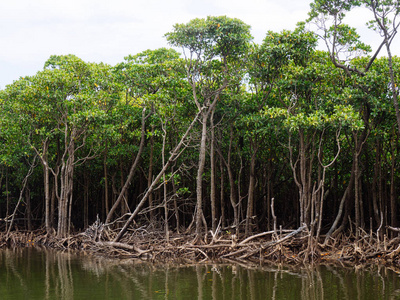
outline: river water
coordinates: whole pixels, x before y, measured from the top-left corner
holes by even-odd
[[[33,248],[0,250],[0,299],[154,299],[250,299],[363,299],[400,299],[400,274],[395,270],[378,266],[358,267],[321,266],[306,268],[293,268],[274,266],[253,267],[235,264],[227,265],[169,265],[159,266],[149,263],[140,263],[129,260],[111,260],[82,255],[40,250]]]

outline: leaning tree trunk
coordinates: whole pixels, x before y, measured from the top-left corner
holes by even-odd
[[[344,209],[347,210],[347,205],[350,203],[346,203],[350,196],[352,190],[355,184],[355,181],[358,180],[357,176],[359,176],[357,166],[362,149],[368,136],[365,130],[355,143],[356,147],[353,150],[353,160],[350,178],[348,185],[342,197],[336,217],[334,222],[325,237],[324,244],[328,242],[331,236],[334,236],[340,232],[344,227],[343,225],[347,222],[346,212],[344,212]],[[342,225],[337,229],[339,222],[344,214]],[[355,139],[357,139],[357,135],[353,135]]]
[[[168,168],[171,164],[171,163],[175,161],[183,151],[181,149],[186,139],[200,115],[200,113],[198,113],[193,120],[177,145],[171,153],[168,160],[156,177],[152,182],[152,184],[148,187],[147,191],[129,218],[125,223],[123,227],[120,231],[117,236],[114,240],[114,242],[119,242],[128,229],[129,226],[140,210],[148,199],[149,196],[153,191],[156,185],[158,185],[159,181],[162,177]]]
[[[141,138],[140,144],[139,146],[139,150],[129,172],[128,178],[126,179],[125,183],[122,188],[116,201],[113,205],[108,214],[105,223],[109,223],[115,211],[120,204],[123,199],[125,194],[129,187],[132,180],[141,156],[142,150],[143,152],[146,131],[145,130],[145,122],[149,115],[145,117],[145,113],[146,109],[144,108],[142,112],[142,117]]]

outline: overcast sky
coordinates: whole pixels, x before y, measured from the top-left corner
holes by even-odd
[[[194,18],[223,15],[238,18],[250,25],[255,43],[260,43],[268,30],[278,31],[295,28],[296,23],[306,19],[310,1],[305,0],[146,0],[35,0],[0,0],[0,90],[21,76],[32,75],[43,68],[44,63],[51,55],[74,54],[87,62],[103,62],[113,65],[124,60],[124,56],[138,53],[144,50],[168,46],[164,34],[170,31],[175,23],[185,23]],[[353,26],[363,26],[365,15],[359,12],[352,15]],[[371,33],[370,39],[380,39],[375,34]]]

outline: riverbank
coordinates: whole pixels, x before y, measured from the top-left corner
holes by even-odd
[[[155,262],[172,262],[182,263],[226,261],[231,262],[264,264],[274,262],[296,265],[320,263],[338,263],[343,264],[376,263],[395,266],[400,266],[400,237],[388,240],[385,235],[382,240],[374,234],[365,234],[357,240],[352,234],[345,235],[343,234],[325,245],[316,242],[309,234],[306,227],[301,227],[295,230],[268,231],[252,235],[246,238],[233,234],[228,231],[219,231],[215,234],[211,233],[198,240],[193,233],[176,233],[170,232],[168,238],[163,231],[148,227],[141,227],[131,231],[120,242],[113,242],[118,231],[105,228],[102,223],[95,223],[84,232],[73,234],[66,238],[62,238],[39,231],[28,232],[20,231],[11,232],[8,237],[5,233],[0,233],[0,247],[24,247],[39,246],[62,250],[71,249],[111,258],[127,258]]]

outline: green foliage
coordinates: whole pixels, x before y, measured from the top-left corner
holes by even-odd
[[[347,12],[360,5],[372,5],[372,1],[330,1],[316,0],[311,5],[310,20],[314,21],[323,16],[327,22],[333,20],[321,36],[334,44],[336,48],[328,52],[317,50],[317,35],[305,29],[305,23],[299,23],[296,29],[277,32],[268,31],[261,45],[251,44],[250,27],[239,20],[223,16],[195,19],[185,24],[176,24],[166,37],[171,45],[184,48],[186,56],[182,57],[174,49],[162,48],[126,56],[122,62],[114,66],[86,62],[73,55],[51,56],[37,74],[19,79],[0,92],[0,170],[13,172],[10,196],[15,194],[27,162],[37,153],[47,158],[51,169],[59,168],[61,158],[68,159],[67,147],[75,147],[74,158],[79,166],[74,177],[77,198],[72,209],[79,212],[82,194],[86,195],[94,205],[88,210],[102,210],[106,181],[110,192],[117,193],[138,150],[141,136],[142,112],[146,107],[144,151],[127,197],[130,206],[134,206],[146,190],[151,160],[152,176],[160,170],[164,137],[166,157],[198,111],[213,117],[215,150],[217,187],[224,197],[228,222],[232,219],[232,208],[227,200],[232,192],[241,201],[242,209],[246,207],[250,161],[254,158],[257,182],[254,188],[257,209],[267,208],[266,195],[298,203],[297,194],[293,192],[301,152],[312,184],[321,178],[319,157],[324,164],[333,160],[338,152],[337,138],[342,148],[334,169],[326,171],[326,182],[333,182],[327,204],[339,202],[351,176],[353,154],[360,136],[365,133],[365,152],[360,152],[363,170],[373,175],[378,166],[385,168],[398,153],[398,136],[394,130],[395,114],[391,99],[388,59],[380,56],[370,65],[370,57],[364,55],[371,49],[362,42],[354,29],[340,22]],[[200,124],[196,125],[186,141],[187,151],[180,154],[166,177],[168,194],[172,191],[172,181],[179,200],[177,209],[185,220],[192,220],[194,185],[199,154]],[[379,13],[396,13],[397,1],[375,1]],[[209,152],[206,148],[204,182],[211,179]],[[394,82],[399,82],[400,59],[393,56]],[[42,188],[32,187],[33,194],[37,195],[37,207],[43,207]],[[93,192],[83,192],[82,177],[93,185]],[[363,189],[368,187],[372,175],[361,174]],[[34,179],[42,186],[42,170],[37,168]],[[228,183],[227,163],[233,171],[233,181]],[[286,204],[277,202],[277,211],[283,215]],[[211,132],[206,131],[205,145],[210,148]],[[209,186],[203,187],[205,202],[209,199]],[[383,24],[388,28],[393,25],[388,15]],[[153,201],[162,201],[156,192]],[[297,219],[291,211],[291,218],[287,223]],[[209,218],[207,207],[204,211],[207,222]],[[1,194],[5,195],[3,180]],[[225,179],[223,187],[218,179]],[[89,155],[92,161],[83,161]],[[380,190],[389,190],[385,185]]]
[[[397,17],[400,12],[400,1],[396,0],[364,0],[359,2],[374,13],[374,19],[367,22],[367,26],[371,29],[381,34],[387,31],[389,35],[396,34],[397,29],[398,25]]]
[[[153,51],[148,50],[133,56],[132,55],[125,57],[125,62],[117,65],[114,70],[117,80],[124,85],[128,95],[135,98],[143,98],[149,95],[157,93],[161,89],[169,84],[169,81],[172,74],[173,61],[179,58],[179,54],[175,51],[171,49],[162,48]]]
[[[360,36],[357,32],[356,29],[345,24],[341,24],[339,25],[330,27],[326,34],[327,38],[335,39],[338,45],[346,48],[348,52],[359,51],[364,54],[368,53],[372,51],[370,46],[360,41]]]
[[[322,130],[323,128],[331,126],[336,127],[347,127],[353,130],[359,130],[363,129],[364,125],[358,112],[354,111],[353,107],[349,105],[339,105],[335,106],[330,114],[323,110],[317,110],[307,114],[303,112],[300,112],[296,114],[291,114],[285,109],[274,107],[266,107],[264,111],[265,118],[278,119],[280,120],[279,124],[293,132],[297,131],[301,128],[308,129],[312,128]]]
[[[227,58],[228,57],[236,57],[242,55],[245,51],[249,42],[252,38],[249,31],[250,27],[238,19],[230,18],[225,16],[213,17],[210,16],[205,19],[194,19],[186,24],[178,24],[174,25],[174,31],[167,33],[165,36],[171,45],[188,49],[190,53],[205,57],[204,60],[208,60],[217,57]]]
[[[332,17],[336,17],[341,20],[345,17],[345,13],[351,10],[352,8],[360,5],[360,1],[350,0],[314,0],[310,5],[309,20],[317,18],[320,14],[327,15]]]
[[[263,90],[281,76],[282,68],[291,61],[293,61],[298,64],[304,63],[304,62],[313,50],[316,44],[317,39],[313,33],[305,31],[303,26],[299,26],[294,32],[284,30],[280,33],[276,33],[269,31],[261,45],[254,45],[250,48],[249,55],[249,61],[250,65],[248,70],[250,78],[250,83],[253,85],[257,85],[261,84]]]

